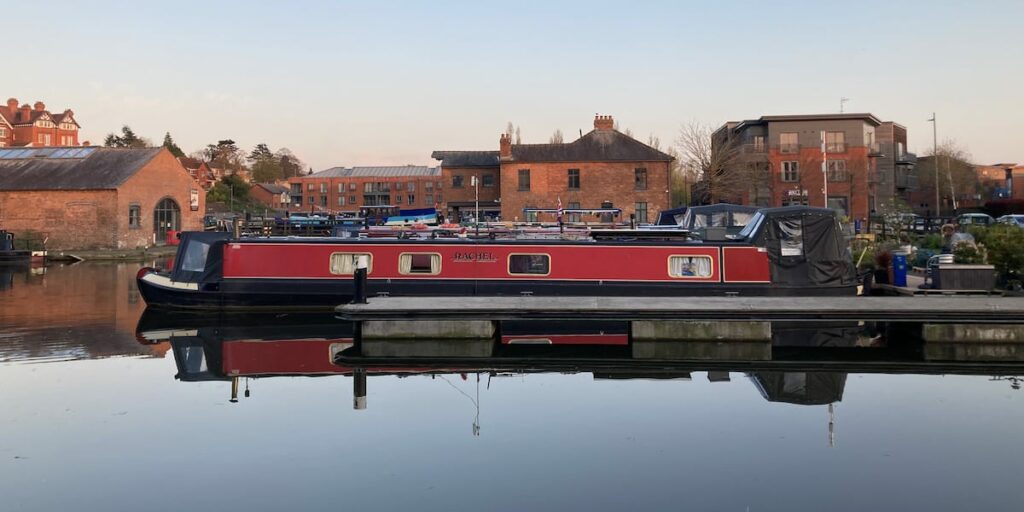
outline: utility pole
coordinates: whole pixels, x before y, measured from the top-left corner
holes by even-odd
[[[821,148],[823,159],[821,169],[823,177],[824,189],[823,187],[824,199],[824,207],[828,209],[828,185],[827,162],[826,130],[821,130]]]
[[[844,97],[840,97],[840,111],[838,112],[843,113],[844,111],[844,104],[849,101],[849,98]]]
[[[932,118],[926,121],[933,123],[933,161],[935,182],[934,185],[935,188],[936,216],[941,218],[940,190],[938,164],[937,141],[937,122],[935,113],[933,112]]]

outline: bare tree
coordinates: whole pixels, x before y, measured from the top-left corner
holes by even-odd
[[[556,144],[563,143],[564,139],[563,134],[560,129],[556,129],[549,139],[549,143]]]
[[[926,153],[926,157],[919,160],[915,169],[921,191],[930,190],[929,197],[934,197],[935,186],[939,187],[940,195],[944,197],[950,197],[955,205],[959,198],[979,194],[982,188],[976,170],[970,162],[972,158],[968,151],[953,140],[947,139],[937,147],[937,153],[933,150]],[[936,165],[938,172],[938,184],[936,184]]]
[[[696,122],[690,122],[680,128],[678,140],[682,166],[691,170],[697,174],[697,185],[700,191],[700,203],[713,203],[728,199],[733,201],[751,186],[749,166],[741,165],[740,160],[742,148],[737,138],[727,131],[717,133],[709,126]]]
[[[517,145],[522,143],[521,139],[520,128],[517,126],[515,129],[515,142]]]

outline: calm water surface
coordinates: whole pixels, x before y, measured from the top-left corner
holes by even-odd
[[[0,272],[0,510],[468,510],[1019,510],[1023,507],[1024,403],[1012,380],[985,375],[927,375],[694,371],[660,378],[637,378],[584,371],[527,374],[419,369],[436,374],[369,375],[365,410],[353,409],[353,375],[329,363],[322,341],[332,342],[332,325],[294,327],[297,343],[285,346],[262,338],[284,339],[288,326],[263,338],[236,326],[148,322],[133,279],[139,264],[52,266],[44,273]],[[240,379],[238,403],[230,403],[232,380],[217,370],[258,373],[277,364],[311,375]],[[336,343],[345,343],[346,329],[339,325]],[[324,358],[299,357],[307,347]]]

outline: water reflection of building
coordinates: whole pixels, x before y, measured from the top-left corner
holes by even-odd
[[[52,265],[42,274],[34,273],[28,268],[0,273],[0,323],[4,331],[4,343],[0,344],[0,361],[87,359],[120,356],[143,356],[162,357],[169,348],[168,344],[141,345],[135,341],[135,328],[145,306],[138,292],[135,279],[139,264],[113,264],[87,263],[72,266]]]

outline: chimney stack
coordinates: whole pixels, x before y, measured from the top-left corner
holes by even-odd
[[[594,124],[594,130],[610,130],[614,129],[614,121],[612,115],[595,115]]]
[[[45,104],[41,101],[36,101],[34,105],[34,110],[38,112],[41,112],[45,110]]]
[[[9,98],[6,103],[9,116],[13,119],[13,118],[17,111],[18,107],[18,100],[15,98]]]
[[[505,134],[501,134],[499,142],[500,146],[500,158],[504,159],[512,157],[511,147],[512,143],[511,134]]]
[[[21,107],[20,122],[29,122],[31,115],[31,107],[27,104],[23,104]]]

